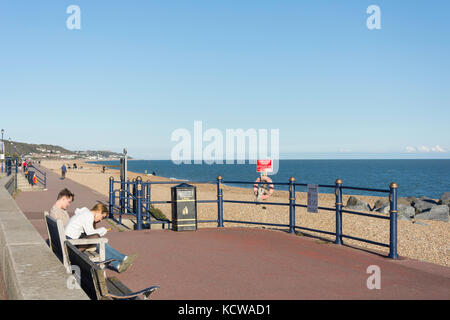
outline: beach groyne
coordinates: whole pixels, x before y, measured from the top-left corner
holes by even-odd
[[[89,299],[82,289],[70,289],[67,284],[70,279],[63,266],[37,231],[19,208],[12,196],[14,190],[11,186],[14,176],[0,178],[0,271],[3,278],[3,282],[8,300],[85,300]]]

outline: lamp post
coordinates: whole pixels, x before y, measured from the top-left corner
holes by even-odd
[[[2,139],[1,137],[2,147],[2,155],[4,158],[4,150],[3,135],[5,130],[3,129],[1,129],[1,133]],[[3,165],[4,159],[1,159],[1,171],[3,174]]]
[[[125,147],[123,150],[123,158],[121,158],[121,182],[119,204],[120,202],[120,211],[121,215],[125,213],[124,206],[125,208],[125,183],[127,179],[127,151]],[[127,196],[128,198],[128,193]]]

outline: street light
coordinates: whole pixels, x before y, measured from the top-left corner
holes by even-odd
[[[2,147],[2,155],[4,158],[4,150],[3,135],[5,130],[3,129],[1,129],[1,133],[2,139],[1,137]],[[1,160],[1,171],[3,174],[3,164],[4,160],[2,158]]]

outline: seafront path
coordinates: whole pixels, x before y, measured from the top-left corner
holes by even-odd
[[[113,247],[126,254],[139,254],[134,264],[122,275],[108,269],[109,276],[116,276],[132,290],[138,290],[151,285],[159,285],[161,289],[152,295],[153,299],[199,300],[270,299],[296,300],[301,299],[450,299],[450,268],[420,261],[404,258],[394,261],[376,253],[334,244],[309,237],[292,235],[282,231],[257,228],[223,228],[200,228],[196,231],[178,232],[167,230],[121,231],[115,227],[106,236]],[[47,174],[47,191],[19,192],[15,201],[43,238],[48,239],[42,213],[49,210],[55,201],[59,191],[66,187],[75,194],[75,199],[68,211],[72,215],[76,208],[91,207],[98,201],[107,202],[106,196],[69,179],[61,180],[59,176],[50,170],[41,167]],[[374,270],[379,270],[379,288],[368,289],[368,284],[376,284]],[[112,227],[106,220],[99,225]]]

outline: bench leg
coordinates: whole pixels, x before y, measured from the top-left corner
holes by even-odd
[[[101,261],[105,261],[106,260],[105,253],[105,243],[101,243],[100,245],[99,243],[99,253]]]

